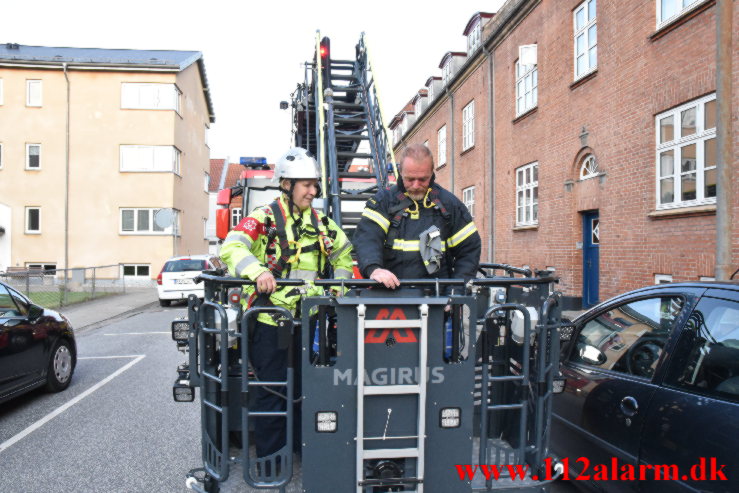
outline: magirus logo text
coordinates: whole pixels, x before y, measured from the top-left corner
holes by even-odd
[[[415,385],[419,380],[419,371],[418,367],[392,367],[390,368],[378,368],[371,370],[365,370],[364,375],[364,381],[365,385]],[[333,383],[335,386],[340,384],[351,385],[357,385],[357,378],[353,369],[342,370],[334,369],[333,378]],[[429,383],[436,384],[443,383],[444,380],[443,367],[426,367],[426,378]]]

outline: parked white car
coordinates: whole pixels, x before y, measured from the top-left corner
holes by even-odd
[[[161,306],[169,306],[171,301],[186,300],[189,295],[194,294],[202,299],[204,295],[204,283],[195,284],[193,279],[204,271],[219,268],[225,268],[225,266],[217,256],[211,255],[191,255],[174,257],[167,260],[157,278],[157,285],[159,301]]]

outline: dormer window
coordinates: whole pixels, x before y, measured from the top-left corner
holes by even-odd
[[[451,80],[452,76],[452,59],[450,56],[449,59],[443,66],[442,71],[442,83],[445,87],[450,80]]]
[[[414,106],[415,113],[416,115],[420,115],[424,108],[423,107],[423,99],[425,98],[419,97],[418,98]]]
[[[408,118],[406,117],[404,117],[401,124],[401,134],[403,135],[407,132],[408,128]]]
[[[469,34],[467,38],[468,46],[468,55],[470,55],[479,47],[481,39],[481,22],[478,21],[472,29]]]
[[[428,85],[428,95],[429,101],[433,101],[434,97],[435,97],[434,90],[434,84],[432,81],[432,83]]]

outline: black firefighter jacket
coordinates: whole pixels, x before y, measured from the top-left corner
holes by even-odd
[[[470,279],[476,277],[481,251],[481,239],[467,207],[456,197],[446,190],[434,183],[423,201],[416,202],[406,197],[397,185],[379,192],[367,202],[354,236],[353,244],[356,252],[360,271],[367,279],[375,268],[381,267],[390,270],[400,279],[438,278],[457,278]],[[443,261],[439,273],[429,274],[420,253],[419,235],[433,225],[437,226],[442,234]]]

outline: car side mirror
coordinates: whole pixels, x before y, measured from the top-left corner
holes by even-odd
[[[44,311],[45,310],[41,307],[37,305],[31,304],[29,307],[29,319],[31,320],[35,320],[39,318],[43,315]]]
[[[603,364],[607,361],[606,355],[596,347],[591,345],[585,344],[580,344],[577,348],[578,355],[583,362],[594,365],[599,366]]]

